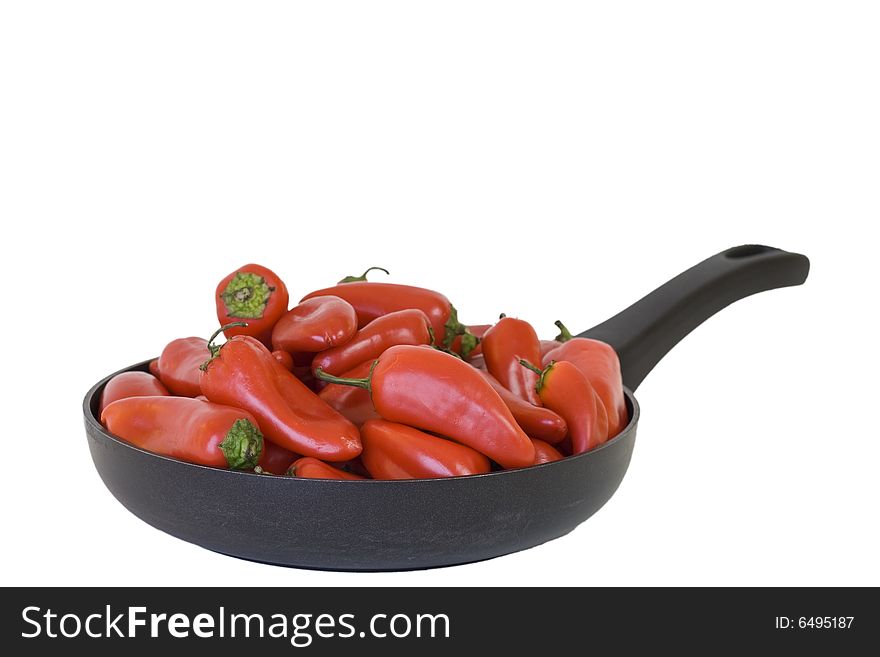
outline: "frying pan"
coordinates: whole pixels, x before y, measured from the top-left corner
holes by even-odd
[[[171,535],[224,554],[265,563],[319,569],[365,571],[418,569],[474,562],[529,548],[566,534],[601,508],[618,488],[630,462],[639,419],[639,406],[633,392],[659,360],[681,339],[713,314],[735,301],[758,292],[804,283],[810,264],[806,257],[766,246],[744,245],[724,251],[694,266],[607,321],[580,335],[609,342],[619,353],[630,421],[622,433],[593,451],[552,463],[521,469],[445,479],[385,481],[339,481],[276,477],[204,467],[145,452],[112,436],[99,424],[97,408],[100,394],[110,375],[99,382],[86,394],[83,407],[89,447],[96,469],[113,495],[138,518]],[[120,371],[147,370],[148,360]]]

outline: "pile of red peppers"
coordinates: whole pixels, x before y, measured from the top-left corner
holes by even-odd
[[[367,280],[367,274],[346,277],[337,285],[312,292],[291,308],[287,287],[273,271],[251,263],[231,273],[220,282],[214,295],[220,328],[208,339],[189,337],[171,341],[145,371],[119,373],[106,384],[100,400],[101,421],[110,433],[140,448],[196,464],[282,476],[340,480],[433,478],[483,474],[498,469],[525,468],[593,450],[620,432],[629,423],[617,354],[606,343],[571,336],[562,323],[556,340],[540,340],[529,322],[503,315],[494,325],[465,326],[447,296],[425,288]],[[227,341],[216,344],[222,332]]]

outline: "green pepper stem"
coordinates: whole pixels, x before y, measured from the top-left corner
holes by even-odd
[[[464,335],[467,331],[467,326],[460,322],[458,318],[457,309],[450,303],[450,312],[449,317],[444,324],[444,337],[442,347],[450,348],[456,337],[460,335]]]
[[[538,374],[539,378],[535,387],[536,392],[540,393],[545,384],[545,379],[548,373],[553,367],[557,361],[550,361],[548,364],[543,370],[523,359],[519,359],[519,363],[524,367]]]
[[[264,440],[262,434],[256,426],[247,419],[242,418],[235,421],[223,440],[218,446],[223,453],[230,469],[252,469],[256,467],[263,449]]]
[[[560,334],[555,337],[554,340],[563,343],[570,340],[574,337],[560,319],[553,323],[560,329]]]
[[[333,384],[337,384],[358,387],[371,392],[371,382],[373,370],[378,362],[378,358],[371,368],[369,376],[362,378],[339,377],[326,373],[320,366],[314,371],[314,376],[320,380]]]
[[[465,360],[467,360],[470,354],[480,343],[481,339],[472,333],[468,328],[462,336],[461,345],[461,357]]]
[[[527,361],[523,359],[519,359],[519,363],[524,367],[540,375],[543,373],[543,370]]]
[[[359,276],[347,276],[340,280],[339,284],[355,282],[362,282],[367,281],[367,276],[370,272],[374,270],[378,270],[383,272],[387,275],[390,275],[390,273],[387,269],[380,267],[370,267],[364,272]]]

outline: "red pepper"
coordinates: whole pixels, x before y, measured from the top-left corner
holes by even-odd
[[[493,325],[468,325],[464,334],[455,336],[449,347],[450,351],[459,354],[464,360],[468,361],[472,358],[480,354],[482,350],[481,340],[485,333]]]
[[[330,382],[358,386],[370,391],[374,408],[382,418],[445,436],[475,449],[505,467],[524,467],[534,463],[534,448],[528,437],[519,426],[502,400],[480,373],[459,358],[430,347],[399,345],[386,350],[375,363],[369,376],[361,379],[335,377],[317,369],[316,377]]]
[[[481,342],[488,371],[505,387],[515,395],[535,405],[541,406],[541,402],[535,388],[538,377],[535,373],[521,366],[519,362],[522,359],[533,363],[540,362],[541,357],[539,341],[534,329],[528,322],[518,319],[502,316],[500,320],[485,333]]]
[[[287,370],[293,372],[295,365],[293,356],[288,352],[280,350],[275,350],[271,352],[273,357]]]
[[[160,378],[159,369],[159,359],[154,359],[150,361],[148,366],[150,374],[157,378]]]
[[[330,465],[312,457],[304,457],[297,460],[290,465],[285,474],[291,476],[313,479],[350,480],[362,480],[365,478],[358,475],[335,468]]]
[[[387,349],[396,345],[427,345],[433,342],[432,328],[427,316],[421,310],[410,309],[393,312],[375,319],[357,333],[353,339],[345,344],[318,353],[312,363],[312,372],[320,368],[328,374],[339,375],[363,362],[377,358]]]
[[[271,270],[256,264],[248,264],[227,275],[218,285],[215,295],[217,315],[220,325],[227,325],[231,322],[236,323],[235,327],[226,330],[225,336],[246,335],[254,337],[270,348],[273,327],[287,310],[289,299],[287,288],[281,279]],[[237,320],[244,320],[245,324],[237,323]]]
[[[573,338],[565,326],[560,322],[555,322],[562,332],[556,339],[561,343],[558,348],[547,353],[542,360],[545,365],[552,360],[571,362],[584,374],[595,390],[607,411],[609,424],[609,435],[613,437],[625,428],[629,420],[625,403],[619,358],[611,346],[604,342],[585,338]]]
[[[562,343],[556,340],[539,340],[542,358],[548,353],[553,350],[559,347]]]
[[[308,299],[291,309],[279,319],[272,332],[272,342],[273,348],[291,352],[318,352],[345,344],[354,337],[357,330],[357,316],[354,308],[346,301],[336,296],[323,296]]]
[[[172,394],[180,396],[195,397],[202,393],[199,382],[200,372],[200,366],[209,358],[208,341],[202,338],[194,337],[172,340],[163,350],[158,361],[159,378]]]
[[[266,472],[270,474],[279,475],[284,474],[290,463],[299,457],[297,454],[279,446],[268,440],[264,440],[264,446],[263,453],[259,461],[259,466]]]
[[[607,441],[608,437],[608,417],[604,406],[587,378],[574,364],[564,361],[553,361],[542,370],[524,360],[520,364],[540,375],[536,387],[544,406],[556,412],[565,419],[568,426],[572,444],[572,453],[577,454],[588,451]]]
[[[490,462],[484,455],[469,447],[425,433],[409,426],[383,420],[370,420],[363,425],[362,436],[364,447],[362,459],[371,476],[376,479],[416,479],[450,477],[485,473],[490,471]]]
[[[169,396],[169,392],[166,388],[156,377],[149,373],[136,371],[137,372],[124,372],[115,376],[108,381],[101,394],[99,404],[99,412],[103,410],[109,404],[120,399],[143,396]]]
[[[263,437],[252,414],[240,409],[183,397],[154,396],[126,398],[109,404],[101,414],[101,421],[111,433],[140,448],[159,454],[202,465],[236,469],[253,469],[257,464],[263,449]]]
[[[536,454],[535,465],[550,462],[561,460],[563,456],[558,450],[551,445],[541,440],[536,439],[532,439]]]
[[[456,336],[464,334],[467,328],[458,321],[457,313],[447,297],[438,292],[419,287],[366,281],[366,273],[360,277],[346,277],[345,282],[333,287],[315,291],[305,296],[303,300],[329,295],[337,296],[345,300],[354,307],[358,318],[358,327],[362,328],[377,318],[392,312],[409,309],[420,309],[427,315],[431,323],[437,344],[448,348]]]
[[[359,455],[361,447],[358,431],[354,425],[321,400],[292,374],[283,367],[259,341],[248,336],[235,336],[219,347],[213,345],[216,332],[209,343],[212,358],[203,366],[201,377],[202,392],[212,401],[238,407],[253,413],[267,438],[278,445],[296,453],[332,461],[344,461]]]
[[[567,434],[568,430],[566,423],[559,415],[547,408],[533,405],[510,392],[486,371],[478,370],[483,377],[489,382],[502,399],[521,428],[532,438],[538,438],[549,443],[555,444],[561,442]]]
[[[358,427],[368,420],[378,418],[368,391],[362,388],[352,386],[333,384],[328,384],[317,394],[320,398]],[[363,378],[368,376],[374,361],[368,361],[341,375],[346,378]]]

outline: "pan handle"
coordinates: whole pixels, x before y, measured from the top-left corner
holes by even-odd
[[[705,260],[674,278],[610,319],[578,335],[603,341],[614,347],[620,358],[624,384],[633,391],[669,350],[701,323],[733,302],[762,291],[803,284],[811,267],[807,257],[771,247],[758,245],[743,245],[728,249]]]

